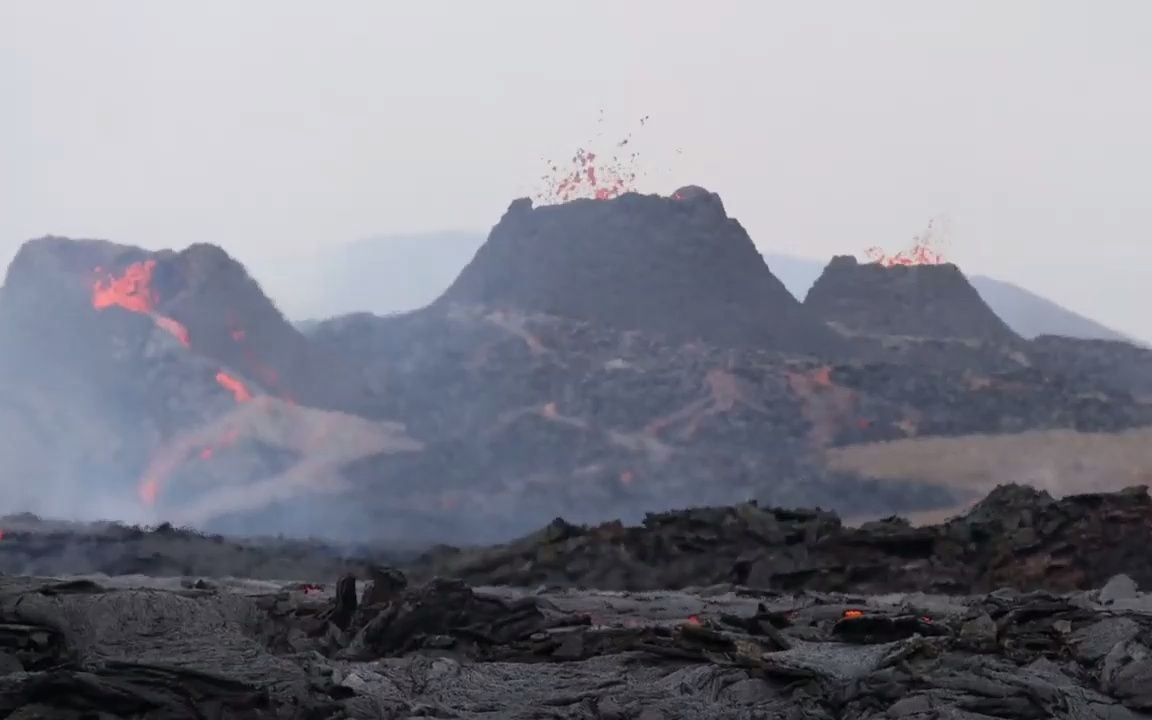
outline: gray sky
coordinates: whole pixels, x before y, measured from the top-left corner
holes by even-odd
[[[651,121],[634,135],[642,191],[663,192],[693,182],[717,191],[765,251],[823,257],[880,244],[899,250],[933,216],[946,212],[952,221],[951,257],[967,269],[1015,281],[1122,330],[1152,338],[1149,174],[1152,170],[1151,3],[1141,0],[1095,3],[1049,0],[750,2],[488,0],[449,2],[199,0],[195,2],[0,0],[0,256],[5,262],[22,240],[47,233],[106,238],[151,247],[180,247],[196,241],[217,242],[249,264],[288,313],[307,302],[310,258],[325,248],[381,232],[491,227],[513,197],[532,194],[549,158],[562,158],[602,130],[607,148],[647,114]]]

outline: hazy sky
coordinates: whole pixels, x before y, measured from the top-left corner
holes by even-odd
[[[1152,92],[1151,2],[1137,0],[1096,3],[1049,0],[938,2],[750,2],[485,0],[449,2],[205,0],[195,2],[0,0],[0,255],[5,261],[24,239],[49,233],[99,237],[151,247],[182,247],[197,240],[219,243],[249,264],[290,314],[308,299],[310,258],[329,247],[381,232],[490,227],[514,197],[532,194],[549,158],[564,157],[602,131],[604,148],[633,130],[642,190],[662,193],[691,182],[716,190],[765,251],[823,257],[880,244],[898,250],[937,213],[952,218],[951,257],[967,269],[1017,282],[1123,330],[1151,338]]]

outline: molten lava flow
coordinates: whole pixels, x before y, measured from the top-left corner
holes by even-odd
[[[245,368],[248,374],[258,380],[263,387],[272,391],[276,395],[290,404],[297,404],[291,393],[281,387],[280,376],[276,369],[262,362],[247,342],[247,332],[230,312],[227,321],[229,326],[231,338],[239,346]]]
[[[119,277],[109,275],[105,278],[96,280],[93,286],[92,304],[98,311],[113,306],[119,306],[136,313],[153,314],[157,299],[151,288],[152,273],[155,266],[154,259],[130,264]]]
[[[945,218],[941,217],[931,220],[925,232],[913,238],[913,246],[909,249],[889,255],[880,247],[873,247],[866,250],[865,255],[869,261],[880,264],[886,267],[928,265],[939,265],[947,262],[940,246],[947,244],[947,223]]]
[[[854,609],[850,609],[843,612],[843,618],[848,619],[852,619],[861,617],[864,615],[863,611]]]
[[[222,371],[216,374],[216,382],[221,386],[231,392],[238,403],[242,403],[251,401],[253,397],[251,393],[243,382],[233,377]]]
[[[191,347],[190,336],[187,328],[178,322],[168,317],[154,314],[152,318],[155,324],[159,327],[175,337],[180,343],[186,347]]]
[[[92,304],[95,309],[102,310],[112,307],[120,307],[135,313],[144,314],[150,317],[155,325],[173,336],[186,347],[190,347],[190,338],[187,328],[173,319],[158,313],[156,309],[159,299],[151,285],[153,271],[157,262],[153,260],[134,262],[126,268],[120,276],[107,275],[103,278],[98,278],[92,285]],[[94,270],[98,275],[102,272],[101,267]]]

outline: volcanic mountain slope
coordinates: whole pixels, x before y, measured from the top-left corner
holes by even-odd
[[[356,486],[382,488],[383,494],[362,493],[360,505],[348,508],[347,528],[357,523],[354,517],[395,517],[378,528],[408,520],[434,537],[494,539],[561,513],[582,523],[613,515],[635,520],[648,510],[758,498],[778,505],[818,505],[876,517],[890,508],[952,507],[957,498],[916,482],[878,483],[847,473],[829,473],[822,463],[825,448],[914,437],[1007,433],[1039,427],[1110,431],[1152,423],[1152,408],[1125,392],[1052,376],[1029,366],[1025,355],[989,372],[895,362],[828,362],[702,344],[674,345],[650,336],[568,319],[473,308],[432,308],[399,317],[350,316],[322,323],[311,336],[328,353],[340,353],[359,373],[358,381],[371,388],[372,417],[401,418],[425,447],[424,453],[364,459],[348,471]]]
[[[861,264],[853,256],[840,256],[833,259],[807,294],[804,305],[824,321],[846,333],[876,336],[904,336],[924,338],[980,340],[1003,344],[1011,343],[1018,338],[984,301],[956,266],[949,264],[897,265],[889,267],[878,263]]]
[[[535,208],[527,198],[513,203],[471,262],[434,305],[476,305],[585,320],[622,329],[662,334],[675,341],[699,340],[719,345],[828,354],[841,348],[837,338],[797,302],[764,263],[750,238],[737,221],[728,217],[719,196],[697,187],[686,187],[667,198],[630,193],[609,201],[585,200]]]
[[[395,317],[350,316],[321,323],[306,338],[286,323],[239,264],[211,246],[156,253],[99,242],[48,239],[29,243],[13,266],[0,303],[0,338],[19,351],[4,355],[0,399],[14,509],[61,510],[29,499],[67,497],[86,512],[124,518],[126,503],[137,512],[136,485],[152,505],[147,516],[235,532],[312,534],[348,540],[501,541],[563,514],[575,521],[637,520],[647,511],[757,499],[775,504],[824,507],[873,516],[958,505],[957,492],[910,480],[877,481],[827,467],[828,447],[911,438],[1056,428],[1108,431],[1152,424],[1152,408],[1123,387],[1032,361],[1024,344],[974,351],[973,362],[957,363],[953,339],[915,339],[929,354],[837,357],[857,341],[834,342],[828,357],[812,357],[808,329],[834,339],[833,331],[794,315],[805,352],[785,353],[770,337],[762,348],[719,322],[709,342],[660,331],[677,323],[674,303],[647,329],[622,329],[619,323],[467,302],[452,290],[427,309]],[[539,299],[546,290],[523,272],[523,258],[539,258],[539,248],[512,253],[532,236],[551,253],[623,278],[602,235],[585,236],[578,228],[627,226],[653,214],[656,227],[622,242],[626,268],[633,268],[640,250],[680,232],[694,257],[710,231],[722,247],[748,245],[713,196],[684,193],[679,200],[636,196],[542,208],[515,205],[458,285],[467,289],[477,269],[508,280],[502,294]],[[729,286],[775,287],[761,264],[752,279],[727,261],[680,276],[710,314],[733,301]],[[555,225],[562,231],[538,235],[524,230]],[[582,295],[601,297],[600,285],[587,285]]]
[[[229,483],[259,480],[246,491],[273,495],[299,480],[297,473],[309,467],[316,481],[318,456],[307,447],[310,436],[328,433],[357,438],[370,454],[388,449],[390,438],[402,442],[403,430],[324,409],[345,406],[357,395],[348,384],[349,373],[333,372],[334,365],[319,357],[306,339],[287,324],[241,266],[216,247],[198,244],[182,252],[150,252],[107,242],[49,237],[25,243],[10,267],[0,299],[0,438],[6,463],[3,482],[10,507],[79,516],[139,516],[138,490],[153,502],[162,485],[194,479],[202,490],[236,493]],[[329,473],[342,462],[323,451],[323,469]],[[304,400],[321,409],[296,404]]]

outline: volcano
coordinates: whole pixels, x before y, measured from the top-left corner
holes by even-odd
[[[337,361],[324,357],[285,320],[240,263],[216,246],[200,244],[179,252],[154,252],[104,241],[46,237],[24,244],[9,267],[0,298],[0,452],[8,465],[4,480],[5,497],[22,509],[77,516],[145,517],[164,487],[175,484],[198,497],[199,521],[231,497],[248,496],[239,506],[260,504],[311,483],[327,488],[341,463],[360,454],[387,452],[393,439],[409,449],[418,447],[397,426],[361,419],[343,412],[360,395]],[[166,516],[181,514],[161,504]]]
[[[1152,424],[1152,407],[1121,386],[1091,380],[1109,365],[1036,361],[1010,334],[961,323],[974,306],[955,267],[845,268],[872,293],[847,294],[866,309],[894,316],[860,320],[854,330],[994,339],[958,362],[954,341],[918,354],[873,351],[868,340],[843,337],[787,294],[714,194],[687,187],[670,198],[635,195],[536,208],[517,200],[456,282],[431,306],[401,316],[356,315],[322,321],[305,336],[291,326],[242,265],[210,244],[155,252],[103,241],[45,238],[27,243],[11,265],[0,299],[0,454],[6,460],[5,495],[13,510],[177,522],[233,533],[283,533],[410,543],[500,541],[561,515],[580,522],[641,519],[646,512],[755,499],[778,505],[813,506],[870,516],[956,506],[966,498],[952,488],[899,477],[869,477],[827,462],[830,450],[846,445],[1062,428],[1105,432]],[[897,280],[936,294],[933,303],[899,290]],[[838,259],[808,302],[837,283]],[[939,324],[915,318],[931,309]],[[941,277],[953,293],[933,289]]]
[[[836,352],[842,343],[795,299],[771,272],[740,223],[727,215],[720,197],[699,187],[684,187],[668,197],[630,193],[609,200],[582,200],[535,208],[529,199],[515,200],[474,257],[435,305],[463,304],[580,319],[620,329],[656,333],[678,342],[704,341],[715,345],[821,354]]]
[[[1015,343],[1019,338],[991,309],[957,266],[948,263],[930,264],[905,264],[859,263],[853,256],[838,256],[831,261],[806,296],[803,306],[830,325],[848,334],[878,336],[903,336],[957,340],[980,340],[998,343]]]

